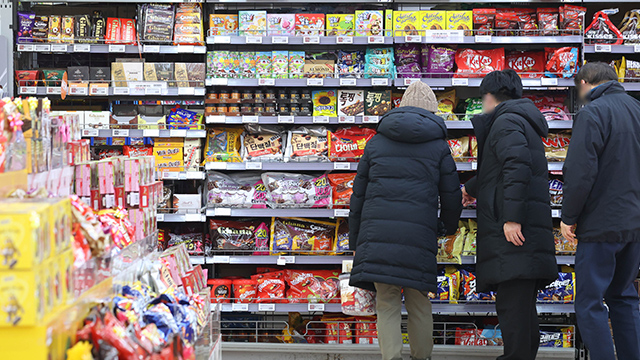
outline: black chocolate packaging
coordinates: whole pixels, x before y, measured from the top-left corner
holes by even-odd
[[[90,70],[90,80],[95,81],[109,81],[110,79],[111,70],[110,67],[91,67]]]
[[[87,66],[70,66],[67,70],[68,76],[68,80],[71,81],[86,81],[90,80],[89,76],[90,74],[89,67]]]

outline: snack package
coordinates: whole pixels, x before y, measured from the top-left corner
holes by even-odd
[[[334,246],[334,254],[341,254],[350,250],[349,245],[349,225],[347,219],[338,219],[337,222],[335,239]]]
[[[286,141],[284,130],[280,127],[276,126],[266,126],[255,124],[245,124],[246,133],[244,136],[244,161],[273,162],[280,162],[284,160],[284,144]]]
[[[396,47],[395,52],[395,56],[396,66],[405,65],[415,63],[417,63],[419,66],[421,62],[421,49],[419,44],[407,43],[409,44],[401,44]]]
[[[587,9],[584,7],[572,5],[564,5],[559,7],[560,14],[559,18],[562,30],[563,29],[567,31],[562,32],[562,35],[581,35],[584,27],[584,17]]]
[[[209,14],[209,34],[213,36],[220,35],[225,35],[229,36],[238,35],[238,14]]]
[[[353,182],[357,173],[333,173],[327,175],[332,188],[333,200],[333,204],[334,208],[339,208],[348,207],[350,203],[350,199],[352,194]]]
[[[458,303],[460,287],[460,273],[454,266],[448,265],[440,271],[437,277],[438,286],[436,294],[429,293],[429,297],[439,302],[447,302],[452,304],[456,304]]]
[[[353,322],[353,318],[340,315],[324,315],[321,320],[325,324],[326,328],[324,340],[327,344],[353,344],[353,332],[350,323]]]
[[[636,44],[640,42],[640,9],[635,9],[627,12],[622,22],[619,27],[621,33],[625,44]]]
[[[238,78],[242,78],[251,79],[256,78],[256,74],[257,70],[256,65],[256,59],[255,52],[243,52],[242,55],[238,57],[239,63],[239,68],[240,70],[238,74]]]
[[[61,38],[61,16],[57,15],[49,15],[48,33],[47,38],[48,38],[48,42],[52,43],[56,42],[60,42]]]
[[[421,35],[422,23],[422,12],[418,11],[393,11],[393,24],[394,32],[393,36]]]
[[[362,116],[364,113],[364,90],[338,90],[338,96],[337,100],[338,104],[338,116]]]
[[[234,279],[233,282],[233,291],[234,295],[235,303],[255,303],[257,293],[256,289],[257,285],[257,281],[252,279]]]
[[[22,43],[29,43],[33,42],[33,30],[35,18],[35,13],[30,13],[18,12],[18,21],[17,42]]]
[[[312,254],[326,255],[333,250],[333,246],[336,227],[336,223],[320,221],[310,219],[292,218],[273,218],[271,226],[271,234],[270,249],[272,256],[282,252],[286,253],[292,251],[303,254],[305,253]]]
[[[560,272],[558,275],[558,279],[545,287],[545,289],[539,291],[537,297],[539,302],[558,302],[562,303],[571,302],[574,300],[575,278],[575,273],[571,272]]]
[[[450,148],[451,154],[455,161],[461,162],[466,161],[469,156],[469,136],[465,136],[460,138],[447,140]]]
[[[370,316],[368,317],[357,317],[355,327],[355,344],[378,344],[378,335],[375,317]]]
[[[468,256],[476,255],[476,250],[477,244],[476,246],[477,232],[477,224],[474,220],[470,219],[468,221],[468,232],[466,236],[462,254]]]
[[[267,250],[269,228],[265,222],[258,220],[221,220],[213,218],[209,220],[209,232],[212,244],[214,249],[223,250]]]
[[[346,51],[338,50],[338,60],[337,64],[339,77],[350,77],[361,78],[364,71],[364,65],[365,57],[363,51]]]
[[[495,14],[496,16],[496,8],[481,8],[479,9],[473,9],[473,27],[475,31],[475,35],[492,35],[493,33]]]
[[[202,233],[194,233],[178,234],[170,232],[168,237],[167,248],[168,248],[184,244],[186,248],[189,255],[200,256],[204,255],[204,241]]]
[[[320,162],[328,161],[328,150],[327,131],[325,127],[317,126],[310,126],[308,127],[297,127],[289,130],[287,146],[285,154],[285,162]]]
[[[194,4],[180,3],[176,5],[175,27],[173,40],[174,44],[183,44],[200,45],[204,44],[204,32],[202,24],[203,20],[203,13],[201,4]]]
[[[174,28],[175,10],[173,5],[166,4],[144,4],[139,6],[139,16],[140,22],[141,40],[151,42],[159,42],[159,41],[167,43],[172,41]]]
[[[566,157],[568,149],[570,142],[570,135],[561,133],[550,133],[547,138],[542,138],[545,149],[545,154],[548,160],[553,161],[563,161]]]
[[[349,285],[350,278],[350,274],[346,273],[339,276],[340,282],[341,309],[344,314],[354,316],[370,316],[376,314],[376,293],[377,292],[354,287]]]
[[[71,43],[74,41],[75,27],[75,17],[67,15],[62,17],[61,30],[61,42]]]
[[[604,44],[619,45],[623,43],[623,36],[619,29],[612,23],[607,14],[603,11],[599,11],[594,14],[592,22],[585,30],[585,44]]]
[[[563,182],[557,179],[550,179],[549,182],[549,193],[551,201],[551,206],[556,207],[561,206],[563,201]]]
[[[272,68],[272,74],[274,78],[283,79],[288,78],[289,62],[288,64],[289,58],[289,52],[285,50],[286,51],[271,51],[272,56],[272,60],[271,64]]]
[[[299,79],[304,77],[305,53],[304,51],[288,51],[288,68],[289,66],[288,73],[290,79]]]
[[[419,30],[441,30],[445,29],[446,25],[446,11],[420,11],[421,16],[422,14],[421,29]]]
[[[266,208],[266,189],[259,174],[249,173],[238,174],[231,176],[217,172],[209,172],[207,175],[207,203],[209,207],[257,208]]]
[[[272,52],[255,52],[256,77],[260,78],[263,77],[270,78],[272,75]]]
[[[392,109],[391,96],[391,90],[366,90],[365,95],[365,115],[372,116],[381,116],[385,114]]]
[[[541,31],[541,36],[557,36],[559,32],[559,8],[537,8],[537,15],[538,25]]]
[[[47,42],[48,36],[49,16],[43,15],[35,15],[32,28],[32,35],[34,42]]]
[[[326,28],[327,32],[326,36],[354,36],[355,22],[355,14],[326,14]]]
[[[446,121],[455,121],[459,120],[457,116],[454,113],[457,103],[456,91],[454,89],[449,91],[443,92],[437,92],[436,96],[438,103],[438,112],[435,114],[441,117]]]
[[[437,257],[438,263],[451,263],[462,264],[461,256],[467,231],[466,227],[461,226],[454,235],[442,237],[438,239],[439,247]]]
[[[554,228],[553,231],[555,245],[556,253],[561,254],[565,254],[569,253],[574,255],[576,251],[576,243],[570,241],[563,236],[561,230],[558,228]]]
[[[476,290],[476,277],[474,273],[466,269],[460,269],[460,300],[466,300],[467,302],[478,301],[495,301],[495,293],[478,293]]]
[[[310,302],[337,303],[341,300],[338,299],[340,289],[339,272],[330,270],[313,270],[309,271],[295,270],[285,270],[285,280],[288,286],[286,296],[290,303]]]
[[[473,11],[446,11],[446,30],[464,30],[464,36],[473,36]]]
[[[547,121],[560,120],[571,120],[567,114],[569,112],[568,107],[563,103],[566,101],[566,97],[556,96],[534,96],[526,95],[523,97],[531,99],[544,116]]]
[[[374,36],[383,35],[384,19],[383,11],[379,10],[356,10],[355,15],[355,20],[356,36]]]
[[[504,70],[505,62],[504,48],[495,48],[497,49],[485,50],[463,49],[458,49],[455,56],[455,62],[458,68],[453,77],[462,77],[473,78],[482,77],[491,72]]]
[[[323,36],[325,28],[325,14],[295,14],[295,36]]]
[[[316,90],[312,92],[313,108],[313,116],[322,116],[337,117],[337,104],[336,89],[329,89],[327,90]]]
[[[295,14],[277,14],[267,13],[267,35],[280,35],[293,36],[295,33]]]
[[[239,36],[265,36],[267,29],[267,11],[238,11],[239,27]]]
[[[242,162],[242,135],[243,131],[241,128],[231,127],[215,127],[207,129],[207,140],[205,148],[205,162]]]
[[[369,128],[354,126],[340,128],[334,132],[329,131],[328,138],[328,148],[329,160],[334,162],[339,161],[347,161],[351,162],[358,161],[363,154],[367,142],[376,134],[375,130]]]
[[[305,60],[304,69],[304,77],[315,78],[332,78],[334,77],[336,61],[332,60],[318,60],[311,58]]]
[[[233,51],[216,51],[207,53],[207,73],[209,77],[216,78],[235,78],[239,77],[240,69],[240,62],[238,53]],[[256,52],[256,65],[257,67],[258,54]],[[271,55],[269,51],[269,64],[271,61]],[[271,70],[269,65],[269,74],[271,74]]]
[[[469,98],[465,100],[467,104],[465,112],[465,121],[469,121],[476,115],[482,114],[483,110],[482,109],[482,100],[479,98]]]
[[[262,180],[267,189],[267,202],[271,208],[308,208],[329,207],[331,204],[331,187],[326,175],[315,177],[311,175],[286,173],[267,172],[262,174]]]
[[[428,77],[436,78],[449,77],[453,70],[456,60],[456,51],[450,47],[430,45],[422,48],[422,56],[423,64],[426,64],[425,71]]]
[[[280,271],[273,272],[269,272],[261,274],[253,275],[252,279],[256,280],[257,284],[257,296],[256,303],[281,303],[286,302],[286,291],[285,293],[286,286],[284,278],[284,272]]]
[[[545,69],[545,53],[541,51],[512,51],[507,53],[506,58],[506,67],[514,70],[523,78],[540,78],[544,75]]]

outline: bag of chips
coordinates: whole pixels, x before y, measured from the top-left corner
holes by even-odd
[[[466,269],[460,269],[460,300],[464,300],[468,302],[475,301],[495,301],[495,292],[485,293],[480,293],[476,292],[476,277],[474,273]]]
[[[451,139],[447,140],[450,148],[451,154],[455,161],[466,161],[469,153],[469,136],[465,136],[457,139]]]
[[[207,130],[207,139],[205,149],[205,162],[242,162],[242,157],[241,155],[243,151],[242,144],[242,135],[243,131],[241,128],[227,127],[214,127]]]
[[[267,191],[267,202],[271,208],[307,208],[330,207],[331,203],[331,187],[326,175],[315,177],[311,175],[286,173],[267,172],[262,174],[262,179]]]
[[[497,49],[486,50],[464,49],[458,49],[455,56],[455,63],[459,66],[453,77],[470,78],[474,78],[483,77],[489,73],[495,71],[502,71],[505,67],[505,57],[504,48],[495,48]]]
[[[436,97],[438,102],[438,112],[435,114],[441,117],[446,121],[455,121],[459,120],[457,116],[454,113],[457,103],[456,91],[454,89],[449,91],[436,93]]]
[[[334,162],[343,161],[348,161],[353,162],[358,161],[363,154],[367,142],[376,134],[375,130],[365,127],[351,126],[339,128],[337,131],[328,133],[328,148],[329,160]]]
[[[466,227],[461,226],[454,235],[442,237],[438,239],[438,243],[439,247],[438,250],[437,259],[438,263],[451,263],[462,264],[461,256],[464,245],[465,238],[467,231]],[[461,223],[461,225],[465,223]]]
[[[558,275],[558,279],[545,287],[545,289],[539,291],[537,297],[538,301],[547,302],[558,302],[562,303],[571,302],[574,300],[575,273],[571,272],[560,272]]]
[[[299,270],[285,270],[285,278],[288,288],[286,295],[287,299],[291,303],[310,302],[314,303],[318,302],[329,303],[339,303],[339,292],[340,286],[339,275],[339,271],[325,270],[311,270],[307,271]]]

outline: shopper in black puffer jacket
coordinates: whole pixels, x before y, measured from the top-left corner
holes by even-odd
[[[426,292],[437,292],[437,263],[438,197],[441,205],[441,218],[448,234],[455,234],[461,210],[461,192],[456,167],[445,139],[447,132],[443,119],[433,114],[437,111],[437,100],[428,85],[418,81],[410,85],[403,97],[400,106],[382,117],[377,133],[366,146],[353,187],[350,217],[350,248],[356,252],[350,283],[359,288],[377,289],[378,337],[384,360],[401,359],[402,352],[401,319],[401,291],[404,290],[405,303],[408,313],[408,328],[412,359],[425,359],[429,357],[433,346],[431,304]]]
[[[496,308],[505,346],[505,354],[498,359],[535,360],[539,344],[539,330],[536,306],[537,290],[557,278],[557,271],[548,185],[548,166],[541,137],[547,137],[549,127],[544,117],[530,99],[522,99],[522,83],[520,77],[512,70],[493,72],[487,75],[480,86],[485,114],[476,117],[472,120],[478,143],[478,175],[467,182],[463,191],[466,204],[477,198],[478,229],[477,238],[477,291],[485,292],[491,290],[497,291]]]

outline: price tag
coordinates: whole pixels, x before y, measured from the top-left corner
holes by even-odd
[[[185,129],[171,129],[170,132],[169,136],[172,137],[186,137],[187,133],[187,130]]]
[[[294,123],[294,117],[292,116],[288,116],[278,115],[278,123],[288,123],[286,124]]]
[[[179,172],[178,175],[178,180],[185,180],[187,179],[187,175],[186,172]]]
[[[61,93],[61,88],[59,87],[46,87],[45,92],[48,95],[60,95]]]
[[[287,36],[273,36],[272,39],[272,44],[288,44],[289,42],[289,37]]]
[[[227,168],[227,163],[223,162],[208,162],[205,164],[205,168],[208,170],[226,170]]]
[[[353,44],[353,36],[337,36],[336,41],[337,44]]]
[[[203,88],[195,88],[194,91],[194,95],[197,96],[204,96],[205,94],[205,89]]]
[[[222,263],[226,264],[230,263],[230,257],[228,256],[213,256],[213,263],[218,263],[218,264]]]
[[[178,172],[168,171],[164,171],[162,174],[162,179],[171,180],[176,180],[179,178],[179,174]]]
[[[308,311],[311,312],[316,312],[320,311],[321,312],[325,311],[325,304],[321,303],[309,303],[308,306]]]
[[[185,214],[185,221],[188,222],[201,222],[202,220],[202,214]]]
[[[422,37],[419,35],[406,35],[405,38],[405,42],[408,43],[421,43],[422,41]]]
[[[19,88],[20,92],[20,94],[33,94],[33,95],[37,94],[37,87],[29,86],[23,86]]]
[[[407,86],[408,86],[415,82],[421,81],[420,79],[416,78],[405,78],[404,81],[404,85]]]
[[[318,36],[304,36],[303,39],[303,43],[306,44],[319,44],[320,42],[320,37]]]
[[[130,89],[127,87],[114,87],[113,90],[113,94],[116,95],[129,95],[130,93]]]
[[[344,162],[335,162],[333,165],[333,169],[336,170],[350,170],[350,163]]]
[[[281,266],[285,266],[286,264],[286,262],[282,257],[278,257],[276,260],[276,265]]]
[[[93,87],[92,86],[90,95],[95,96],[108,96],[108,90],[110,90],[106,87]]]
[[[113,136],[116,137],[128,137],[129,135],[129,130],[127,129],[113,129],[112,132]]]
[[[371,85],[374,86],[388,86],[389,84],[389,79],[385,78],[372,78],[371,81]]]
[[[160,133],[159,129],[144,129],[143,132],[143,137],[159,137]]]
[[[71,95],[82,96],[86,96],[88,93],[88,88],[86,87],[70,87],[69,90],[69,94]]]
[[[324,79],[322,78],[308,78],[307,81],[307,86],[323,86],[324,84]]]
[[[226,121],[226,116],[222,115],[209,115],[211,116],[207,116],[206,121],[208,123],[225,123]]]
[[[231,37],[229,36],[214,36],[214,43],[217,44],[230,44],[231,42]]]
[[[258,116],[248,115],[243,115],[242,118],[242,123],[257,123],[259,122],[259,118]]]
[[[544,86],[557,86],[558,84],[558,79],[556,78],[541,78],[541,85]]]
[[[178,45],[177,48],[177,52],[180,53],[194,53],[195,47],[194,45]]]
[[[160,51],[160,46],[156,45],[144,45],[143,48],[143,52],[146,53],[159,53]]]
[[[595,44],[594,47],[595,52],[597,52],[610,53],[612,50],[611,45],[607,44]]]
[[[478,163],[476,161],[472,161],[474,162],[471,162],[471,169],[475,171],[476,170],[477,170]]]
[[[199,171],[188,171],[187,173],[186,171],[185,178],[188,179],[203,179],[204,177],[204,173]]]
[[[271,78],[259,78],[258,81],[258,85],[261,86],[274,86],[275,84],[275,79]]]
[[[159,214],[156,215],[157,221],[158,222],[164,222],[164,214],[159,213]]]
[[[34,50],[37,52],[50,52],[51,50],[51,46],[47,44],[38,44],[34,45]]]
[[[368,43],[371,44],[384,44],[385,39],[384,36],[368,36]]]
[[[355,116],[339,116],[338,118],[338,122],[341,123],[355,123]]]
[[[34,51],[34,45],[30,44],[18,44],[17,47],[18,51],[26,52],[30,52]]]
[[[354,78],[341,78],[340,81],[340,86],[356,86],[356,79]]]
[[[378,123],[379,121],[379,116],[364,116],[363,119],[363,123]]]
[[[334,212],[334,217],[349,217],[349,209],[335,209]]]
[[[91,45],[89,44],[75,44],[73,47],[73,51],[76,52],[90,52],[91,50]]]
[[[245,304],[235,303],[233,304],[232,305],[232,311],[235,312],[244,312],[248,311],[249,308],[249,304]]]
[[[468,86],[469,82],[469,79],[467,78],[452,78],[451,82],[452,86]]]
[[[464,38],[464,30],[428,30],[425,34],[425,42],[430,43],[457,43],[461,42]]]
[[[276,308],[275,304],[262,304],[262,303],[258,305],[258,309],[259,311],[270,312],[274,312]]]
[[[59,44],[54,44],[56,45],[51,45],[51,51],[54,52],[67,52],[67,45]]]
[[[490,43],[492,42],[492,38],[491,35],[476,35],[475,38],[475,43]]]
[[[636,53],[640,52],[640,45],[634,45],[634,52]]]
[[[260,36],[246,36],[245,39],[245,43],[248,44],[262,44],[263,40],[264,39]]]
[[[194,88],[190,87],[179,87],[178,90],[178,95],[194,95]]]
[[[82,132],[82,136],[85,137],[95,137],[99,136],[99,132],[98,129],[83,129]]]
[[[228,79],[226,78],[208,78],[210,79],[206,79],[206,85],[209,86],[213,86],[217,85],[226,86],[228,83]]]
[[[278,259],[279,262],[281,259],[284,263],[285,264],[294,264],[295,262],[295,256],[279,256]]]
[[[111,54],[111,52],[116,53],[124,53],[126,48],[125,49],[125,45],[109,45],[108,50]]]
[[[145,95],[161,95],[162,91],[162,89],[157,87],[146,87],[144,91],[145,93]]]
[[[560,218],[561,216],[561,210],[557,209],[553,209],[555,210],[552,210],[552,217],[555,218]]]
[[[263,166],[262,162],[248,162],[246,163],[245,164],[245,169],[248,170],[262,170]]]
[[[231,216],[231,209],[229,208],[215,208],[214,213],[215,216]]]
[[[205,54],[207,49],[206,50],[206,46],[195,46],[194,49],[194,53],[199,54]]]
[[[325,123],[323,124],[329,123],[329,117],[327,116],[313,116],[313,123]]]

